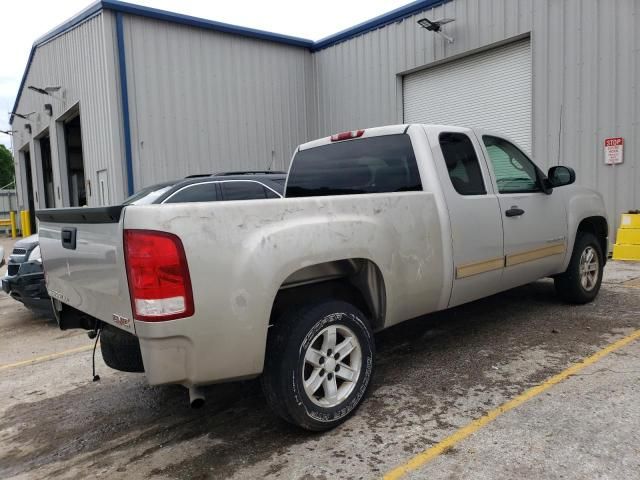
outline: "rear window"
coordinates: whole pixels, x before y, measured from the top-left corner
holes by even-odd
[[[286,193],[286,197],[298,197],[410,191],[418,191],[422,188],[415,157],[409,136],[405,134],[399,134],[346,141],[309,149],[296,154],[289,174]]]

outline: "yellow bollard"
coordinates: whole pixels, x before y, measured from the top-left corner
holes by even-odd
[[[640,261],[640,213],[630,212],[622,215],[620,227],[617,232],[616,242],[613,247],[613,254],[612,258],[615,260]]]
[[[30,236],[31,234],[31,228],[29,212],[30,211],[26,210],[24,212],[24,232],[26,237]]]
[[[17,235],[16,216],[16,212],[14,211],[10,211],[11,232],[12,238],[16,239]]]

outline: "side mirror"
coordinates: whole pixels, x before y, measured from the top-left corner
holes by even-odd
[[[572,168],[564,166],[556,166],[550,168],[548,172],[548,179],[552,187],[559,187],[571,184],[575,182],[576,177],[575,172]]]

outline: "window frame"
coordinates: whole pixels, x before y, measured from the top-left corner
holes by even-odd
[[[496,194],[499,195],[524,194],[546,193],[542,183],[545,177],[544,173],[522,149],[509,139],[493,134],[482,133],[481,136],[481,141],[482,147],[487,158],[487,163],[490,169],[495,185]],[[497,139],[510,145],[521,154],[523,158],[533,166],[536,176],[536,190],[516,190],[505,192],[501,192],[498,182],[498,179],[492,159],[485,142],[486,137]]]
[[[481,160],[478,154],[478,152],[471,135],[467,133],[459,131],[443,130],[438,133],[438,147],[440,150],[444,164],[445,171],[449,179],[449,183],[456,194],[462,197],[476,197],[485,196],[489,194],[487,179],[483,170]],[[481,193],[466,194],[459,192],[453,183],[447,164],[444,151],[442,148],[441,139],[442,135],[461,135],[467,138],[475,155],[478,169],[482,183],[483,192]]]

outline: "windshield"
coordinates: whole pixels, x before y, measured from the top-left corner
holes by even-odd
[[[123,205],[144,205],[151,204],[170,189],[177,182],[167,182],[155,185],[144,188],[126,199],[123,203]]]

